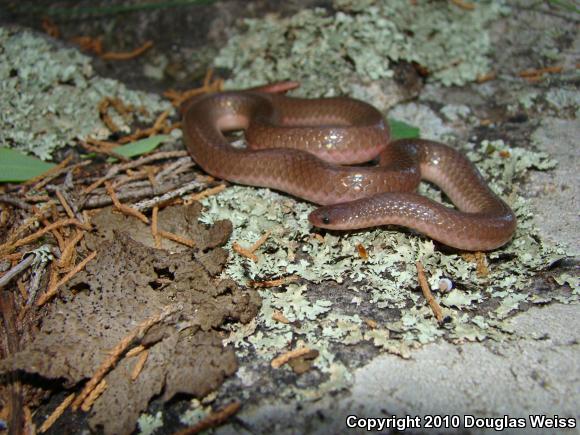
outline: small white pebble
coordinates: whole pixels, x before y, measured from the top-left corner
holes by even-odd
[[[443,279],[440,279],[438,284],[438,288],[440,292],[445,292],[450,291],[453,287],[453,283],[450,279],[446,278],[441,278]]]

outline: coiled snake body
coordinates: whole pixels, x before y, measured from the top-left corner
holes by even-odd
[[[209,174],[240,184],[273,188],[321,205],[309,215],[310,222],[317,227],[342,230],[363,228],[391,224],[412,228],[442,243],[462,250],[490,250],[501,246],[511,239],[516,227],[515,216],[509,206],[492,192],[474,165],[459,152],[441,143],[420,139],[390,140],[389,129],[381,113],[366,103],[349,98],[304,99],[288,97],[277,93],[292,88],[295,84],[281,83],[251,90],[211,94],[193,100],[185,109],[183,123],[185,143],[194,160]],[[453,209],[414,193],[421,179],[432,182],[441,188],[459,210]],[[249,146],[245,150],[232,147],[222,131],[244,128]],[[342,166],[366,162],[379,156],[379,163],[375,166]]]

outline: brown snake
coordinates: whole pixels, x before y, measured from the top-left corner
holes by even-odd
[[[310,222],[317,227],[344,230],[392,224],[411,228],[449,246],[465,250],[490,250],[500,247],[510,240],[516,228],[516,218],[510,207],[492,192],[474,165],[459,152],[441,143],[419,139],[390,140],[389,129],[381,113],[366,103],[349,98],[304,99],[287,97],[279,94],[298,85],[291,81],[248,90],[213,94],[193,99],[184,109],[183,128],[185,143],[194,160],[209,174],[235,183],[273,188],[321,205],[309,215]],[[449,208],[414,192],[422,178],[440,187],[458,209]],[[232,147],[222,131],[244,129],[249,148],[241,149]],[[380,156],[377,166],[341,166],[366,162]]]

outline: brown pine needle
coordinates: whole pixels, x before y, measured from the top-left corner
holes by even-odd
[[[475,5],[471,3],[468,3],[462,0],[451,0],[451,4],[452,3],[461,8],[467,10],[473,10],[475,9]]]
[[[249,248],[242,247],[238,242],[233,242],[232,247],[235,252],[245,257],[250,259],[255,262],[258,262],[258,257],[254,253],[259,247],[263,245],[272,232],[269,230],[262,236]]]
[[[70,155],[61,162],[54,167],[39,175],[25,182],[24,185],[30,185],[35,184],[44,179],[58,172],[67,166],[70,161],[71,161],[74,156]],[[39,188],[36,186],[36,191]]]
[[[149,352],[146,350],[140,354],[131,373],[131,377],[132,381],[135,381],[138,377],[142,370],[148,358]]]
[[[160,313],[154,315],[142,322],[127,335],[114,347],[93,376],[87,383],[72,405],[74,410],[78,409],[91,392],[101,381],[108,372],[114,367],[125,351],[136,339],[142,337],[148,330],[152,326],[162,321],[167,317],[179,309],[177,306],[167,306],[162,309]]]
[[[223,90],[223,79],[218,78],[212,81],[213,71],[212,69],[208,69],[201,87],[188,90],[182,92],[171,89],[164,92],[163,95],[169,99],[174,107],[181,107],[184,102],[196,96],[212,92],[219,92]]]
[[[77,265],[62,278],[56,283],[50,286],[45,293],[41,296],[37,302],[37,306],[41,306],[53,297],[58,291],[59,287],[67,283],[70,279],[84,268],[88,262],[89,262],[96,257],[98,251],[94,251]]]
[[[89,411],[94,403],[101,395],[106,389],[108,385],[105,379],[103,379],[88,396],[84,401],[81,406],[81,410],[85,412]]]
[[[219,410],[210,414],[201,420],[195,425],[185,429],[175,432],[174,435],[193,435],[210,428],[220,425],[237,412],[241,408],[241,404],[238,402],[234,402],[225,406]]]
[[[28,293],[25,286],[24,282],[21,281],[23,280],[18,280],[17,282],[17,286],[23,301],[26,301],[28,298]]]
[[[289,324],[290,322],[284,315],[281,311],[275,310],[271,317],[271,319],[284,324]]]
[[[211,82],[211,79],[213,75],[213,68],[208,68],[205,75],[203,82],[203,88],[207,89],[209,86]]]
[[[201,192],[191,195],[184,200],[184,205],[189,205],[195,201],[198,201],[205,198],[216,194],[222,191],[226,188],[226,185],[221,184],[214,187],[206,189]]]
[[[65,268],[70,266],[70,262],[72,258],[72,255],[77,244],[81,241],[86,232],[77,230],[74,238],[69,240],[66,244],[64,249],[61,254],[61,257],[57,263],[60,268]]]
[[[110,151],[119,146],[119,144],[115,142],[112,142],[90,138],[90,137],[85,139],[88,144],[96,146],[102,149]]]
[[[162,230],[158,230],[157,232],[158,236],[165,238],[192,248],[195,246],[195,242],[192,240],[182,236],[177,235],[173,233]]]
[[[161,249],[161,240],[160,236],[158,232],[158,216],[159,206],[155,205],[152,210],[151,229],[152,236],[154,239],[155,247],[159,249],[160,247]]]
[[[154,123],[153,128],[154,129],[158,131],[162,129],[168,116],[169,116],[170,112],[169,110],[166,110],[160,114],[157,118]]]
[[[26,245],[42,237],[47,233],[58,228],[71,225],[75,225],[83,229],[90,229],[81,223],[76,219],[72,219],[64,219],[53,223],[43,228],[28,236],[18,240],[12,243],[7,243],[0,246],[0,254],[4,253],[4,252],[8,253],[21,246]]]
[[[113,177],[121,171],[142,166],[151,162],[159,160],[174,158],[184,157],[188,155],[188,151],[182,150],[184,151],[164,151],[148,155],[140,158],[136,160],[132,160],[129,162],[116,165],[111,168],[106,175],[97,180],[87,187],[83,189],[83,193],[89,193]]]
[[[119,201],[113,188],[111,184],[105,181],[105,187],[107,192],[111,198],[114,205],[114,208],[123,213],[137,218],[146,224],[149,224],[149,220],[144,214],[133,208],[123,204]]]
[[[367,326],[371,329],[376,329],[378,326],[378,322],[373,319],[365,319],[364,321]]]
[[[72,209],[65,198],[60,189],[56,189],[56,195],[59,201],[63,207],[69,218],[75,218],[74,211],[73,213]]]
[[[254,252],[260,247],[264,244],[271,234],[271,230],[268,230],[264,235],[260,237],[260,239],[253,244],[250,249],[250,252]]]
[[[73,401],[76,394],[72,393],[63,400],[51,414],[43,423],[39,428],[39,432],[43,433],[47,431],[56,421],[64,412]]]
[[[443,314],[441,308],[433,296],[430,290],[428,282],[425,275],[424,269],[420,261],[416,261],[416,267],[418,275],[418,279],[424,296],[426,300],[431,308],[436,318],[437,322],[441,323],[443,320]]]
[[[299,277],[295,275],[284,277],[278,279],[262,281],[250,281],[249,283],[252,287],[263,288],[267,288],[280,286],[298,280]]]
[[[483,83],[494,80],[497,78],[497,73],[494,71],[488,73],[480,75],[476,78],[476,82],[480,84]]]
[[[553,66],[547,67],[542,68],[525,70],[519,73],[518,75],[523,78],[533,78],[547,74],[559,73],[563,70],[563,66]]]
[[[253,253],[247,249],[242,247],[238,242],[233,242],[232,247],[235,252],[255,262],[258,262],[258,257]]]
[[[271,362],[271,366],[274,368],[278,368],[292,360],[300,357],[311,352],[311,349],[303,347],[285,353],[275,358]]]
[[[93,152],[99,154],[103,154],[107,156],[112,157],[121,161],[127,162],[131,160],[127,157],[122,155],[115,152],[111,149],[95,146],[85,142],[80,141],[79,145],[84,148],[88,151]]]
[[[55,39],[59,39],[60,37],[60,30],[56,24],[48,17],[44,17],[41,22],[42,29],[50,36]]]
[[[476,252],[474,253],[466,253],[462,254],[463,259],[467,261],[474,262],[476,263],[476,273],[478,277],[484,277],[489,275],[489,270],[488,265],[487,258],[484,252]]]
[[[127,358],[136,356],[140,354],[142,352],[146,350],[145,346],[141,345],[139,345],[129,350],[126,354],[126,356]]]
[[[139,56],[148,50],[154,45],[153,41],[149,40],[144,43],[139,47],[129,52],[106,52],[101,55],[102,60],[127,60],[132,59]]]
[[[60,229],[53,229],[52,228],[51,233],[56,240],[60,250],[62,251],[64,248],[64,244],[65,246],[64,240],[59,230]],[[45,218],[40,215],[38,217],[42,224],[46,227],[47,227],[51,225],[48,219]],[[37,211],[35,207],[33,207],[33,211],[37,214]]]

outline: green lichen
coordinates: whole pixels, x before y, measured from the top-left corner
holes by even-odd
[[[160,411],[154,415],[146,414],[142,414],[139,418],[137,422],[139,429],[139,435],[153,435],[157,429],[162,428],[163,424],[162,412]]]
[[[147,113],[135,112],[136,119],[142,122],[153,122],[156,113],[173,108],[157,96],[129,90],[122,84],[115,80],[98,77],[94,74],[89,57],[83,55],[74,49],[59,48],[47,39],[29,32],[0,28],[0,92],[2,96],[0,104],[0,146],[6,146],[36,155],[42,159],[50,159],[55,150],[74,143],[76,139],[84,139],[89,136],[99,139],[107,138],[111,134],[99,117],[98,104],[105,97],[118,97],[126,104],[146,108]],[[129,125],[133,120],[124,118],[111,111],[112,118],[125,134],[129,132]]]
[[[181,424],[188,426],[194,426],[209,415],[211,412],[211,406],[204,406],[200,400],[196,399],[192,399],[190,403],[190,408],[180,415],[179,419]]]
[[[369,1],[335,0],[333,14],[321,9],[307,9],[285,19],[271,14],[261,19],[245,19],[245,31],[231,38],[215,59],[215,65],[232,70],[235,78],[226,84],[231,87],[246,87],[279,80],[290,79],[302,82],[301,94],[311,96],[334,95],[340,93],[352,93],[352,84],[360,81],[367,82],[393,77],[393,63],[401,61],[416,62],[430,71],[429,79],[446,85],[463,84],[490,70],[487,54],[492,46],[487,31],[488,24],[506,10],[503,0],[480,1],[474,11],[467,11],[447,2],[418,1],[411,4],[407,0],[381,1]]]
[[[553,88],[548,91],[545,96],[546,102],[553,108],[559,111],[567,109],[572,109],[577,110],[580,106],[580,92],[576,89],[568,89],[559,87],[557,88]]]

